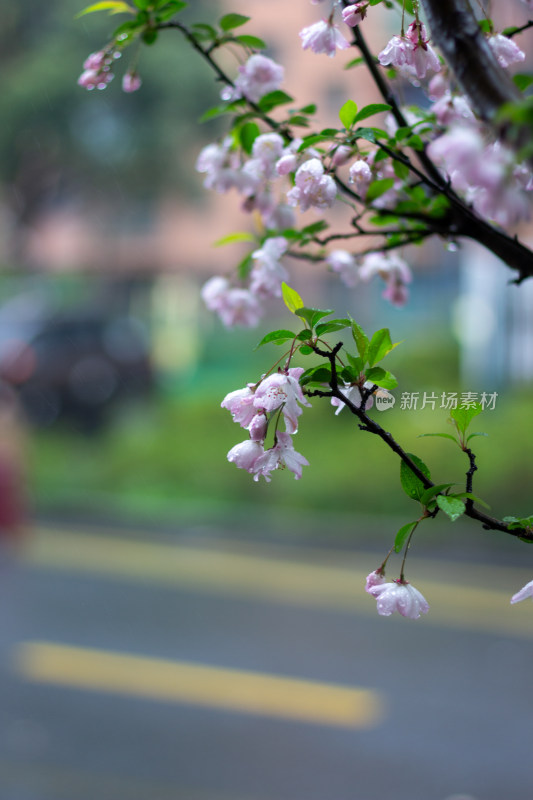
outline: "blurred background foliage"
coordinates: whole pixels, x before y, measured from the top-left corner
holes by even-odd
[[[289,473],[275,474],[270,485],[258,484],[226,461],[226,452],[245,435],[218,406],[226,393],[256,379],[281,354],[273,345],[253,354],[252,347],[271,326],[268,322],[253,332],[226,331],[198,306],[200,275],[176,286],[183,301],[164,336],[152,300],[155,292],[167,292],[157,273],[122,277],[115,285],[113,274],[87,273],[72,263],[72,275],[40,272],[23,254],[25,237],[43,212],[63,207],[98,216],[111,229],[149,230],[159,196],[169,193],[189,200],[202,194],[201,181],[192,168],[201,136],[213,136],[213,130],[198,134],[197,118],[216,99],[218,90],[207,70],[175,35],[161,36],[157,46],[143,49],[139,66],[145,88],[132,96],[121,93],[118,76],[107,91],[88,94],[75,85],[84,57],[104,43],[114,21],[101,14],[74,21],[74,14],[84,5],[65,0],[20,0],[4,9],[0,36],[3,88],[0,94],[0,177],[5,236],[0,294],[4,309],[20,296],[41,294],[56,312],[101,307],[104,298],[119,298],[109,314],[129,314],[142,324],[154,372],[149,394],[115,405],[93,425],[78,416],[67,419],[59,412],[44,424],[30,427],[26,446],[26,475],[34,514],[76,514],[82,517],[121,515],[150,523],[240,517],[250,526],[255,517],[266,522],[275,511],[293,518],[295,533],[303,533],[308,524],[328,532],[333,518],[343,518],[346,535],[352,537],[355,515],[393,515],[405,521],[417,513],[398,485],[399,462],[378,442],[359,430],[346,411],[337,419],[326,402],[315,399],[302,418],[297,448],[310,462],[300,483]],[[476,441],[480,462],[474,490],[489,501],[496,515],[530,513],[531,465],[526,436],[532,434],[528,383],[509,389],[495,371],[492,385],[468,385],[468,374],[460,378],[460,348],[451,328],[450,309],[459,292],[459,272],[451,254],[438,246],[420,255],[412,300],[406,310],[389,309],[381,298],[379,287],[365,287],[351,298],[337,285],[315,281],[306,302],[332,305],[341,315],[348,311],[372,331],[389,324],[394,340],[406,340],[389,358],[401,392],[500,391],[496,408],[479,417],[479,428],[490,436]],[[447,430],[447,413],[440,409],[413,412],[399,409],[399,403],[378,420],[431,466],[436,482],[460,480],[467,466],[461,452],[446,440],[416,438],[422,432]],[[211,16],[214,4],[196,1],[188,11],[196,19]],[[186,359],[167,358],[164,350],[182,346],[190,349]],[[182,296],[192,290],[193,304]]]

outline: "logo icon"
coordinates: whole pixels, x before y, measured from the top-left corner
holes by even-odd
[[[390,409],[395,405],[396,399],[393,395],[384,389],[378,389],[375,394],[375,404],[377,409],[381,411],[385,411]]]

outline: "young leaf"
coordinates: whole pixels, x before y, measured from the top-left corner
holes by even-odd
[[[351,324],[352,331],[352,335],[356,344],[358,352],[361,358],[365,361],[370,343],[370,341],[368,337],[362,328],[353,320]]]
[[[475,437],[480,436],[488,437],[488,434],[483,432],[474,432],[468,436],[466,442],[467,440],[467,444],[470,440],[470,439]]]
[[[392,107],[387,104],[378,103],[374,104],[371,104],[364,107],[357,113],[354,122],[359,122],[381,112],[390,111]]]
[[[102,10],[108,10],[111,15],[121,13],[130,13],[135,14],[137,11],[126,3],[119,0],[103,0],[87,7],[78,13],[74,18],[78,18],[87,14],[96,12]]]
[[[254,349],[257,349],[265,344],[270,343],[281,344],[287,341],[295,338],[294,332],[284,329],[273,331],[264,336],[262,340],[258,343]]]
[[[351,128],[356,118],[357,114],[357,106],[353,100],[347,100],[339,110],[339,118],[341,122],[348,131]]]
[[[312,347],[308,345],[303,345],[299,347],[299,350],[300,354],[305,355],[309,355],[313,353],[314,352]]]
[[[477,496],[469,492],[462,492],[460,493],[454,493],[453,497],[462,498],[467,498],[472,500],[478,503],[488,509],[490,509],[490,505],[483,500]]]
[[[266,49],[267,45],[263,40],[258,37],[252,35],[243,34],[235,36],[235,39],[242,44],[252,49],[259,50]]]
[[[458,429],[461,433],[465,433],[472,419],[479,414],[484,409],[480,403],[474,403],[471,407],[465,407],[460,405],[450,411],[450,416],[456,423]]]
[[[457,438],[450,434],[437,432],[439,433],[427,433],[418,435],[418,438],[433,437],[437,437],[446,438],[451,440],[455,443],[458,444],[458,442]]]
[[[259,126],[254,122],[247,122],[239,129],[239,139],[243,149],[246,153],[251,154],[252,152],[253,144],[255,140],[261,133]]]
[[[307,322],[312,329],[319,322],[321,318],[322,318],[334,312],[330,309],[325,309],[325,310],[303,307],[296,309],[295,313]]]
[[[282,294],[285,304],[291,313],[294,313],[298,310],[305,306],[302,299],[298,293],[284,282],[282,282]]]
[[[235,13],[230,13],[223,16],[219,21],[220,26],[223,31],[228,31],[235,28],[239,27],[243,25],[250,20],[250,17]]]
[[[465,505],[461,500],[453,496],[437,495],[436,500],[439,507],[453,522],[460,517],[465,511]]]
[[[373,366],[380,361],[400,343],[393,344],[390,337],[390,333],[388,329],[380,329],[373,335],[368,348],[368,361],[370,366]]]
[[[411,498],[420,501],[426,490],[426,488],[420,478],[414,474],[406,463],[402,460],[400,468],[400,478],[402,487],[407,495]],[[412,454],[408,454],[410,458],[426,478],[430,481],[430,473],[429,469],[421,459]]]
[[[380,197],[393,187],[395,180],[394,178],[383,178],[371,182],[365,196],[365,202],[371,202]]]
[[[329,384],[331,377],[331,370],[329,366],[323,365],[312,367],[305,371],[300,377],[300,385],[306,385],[312,382],[317,383]]]
[[[418,523],[418,521],[414,521],[402,526],[396,535],[394,543],[394,549],[396,553],[399,553],[403,548],[409,536]]]
[[[316,325],[315,330],[317,336],[321,336],[327,333],[343,330],[351,324],[349,320],[333,320],[323,323]]]
[[[423,505],[427,505],[431,499],[446,489],[454,485],[455,484],[450,483],[446,483],[433,486],[426,490],[421,496],[420,500]]]
[[[180,0],[171,0],[171,2],[166,3],[162,6],[158,8],[157,13],[157,21],[165,21],[169,19],[176,14],[185,8],[189,4]],[[216,38],[216,32],[214,32],[215,34],[214,38]]]
[[[248,232],[235,232],[235,233],[227,235],[221,238],[214,242],[213,246],[217,247],[232,243],[245,241],[250,242],[255,242],[256,240],[254,235]]]
[[[280,90],[275,90],[264,95],[258,103],[260,110],[264,112],[268,112],[277,106],[288,103],[293,102],[293,97]]]
[[[380,367],[374,367],[366,370],[366,379],[372,383],[375,383],[376,385],[385,389],[394,389],[398,384],[398,382],[394,375]]]

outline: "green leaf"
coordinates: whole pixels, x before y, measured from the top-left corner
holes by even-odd
[[[303,355],[309,355],[313,353],[314,352],[313,348],[308,345],[303,345],[299,347],[299,352]]]
[[[157,9],[157,21],[166,21],[189,5],[189,4],[180,0],[172,0],[172,1],[163,5]],[[216,37],[216,31],[214,38]]]
[[[482,32],[489,34],[493,32],[494,29],[492,20],[488,18],[478,20],[478,24]]]
[[[344,320],[341,319],[337,320],[331,320],[327,322],[319,324],[315,326],[315,331],[317,336],[321,336],[328,333],[338,331],[350,327],[351,323],[349,319]]]
[[[329,224],[323,220],[318,221],[306,226],[302,229],[301,233],[307,236],[313,236],[329,228]]]
[[[455,443],[458,444],[458,442],[457,438],[450,434],[437,432],[439,433],[430,433],[420,434],[417,438],[433,437],[437,437],[446,438],[451,440]]]
[[[282,282],[282,294],[285,304],[291,313],[295,313],[299,309],[305,306],[304,305],[303,301],[299,294],[295,290],[290,287],[284,282]]]
[[[311,330],[310,330],[306,328],[300,331],[296,336],[297,339],[301,341],[305,341],[311,339],[313,334]]]
[[[398,384],[398,382],[394,375],[380,367],[374,367],[367,370],[366,375],[367,380],[384,389],[394,389]]]
[[[395,180],[394,178],[383,178],[371,182],[365,196],[365,201],[369,203],[383,195],[393,187]]]
[[[218,247],[237,242],[255,242],[256,240],[254,235],[248,232],[236,232],[225,236],[215,241],[213,246]]]
[[[351,368],[346,376],[343,376],[343,380],[346,377],[347,382],[351,382],[353,380],[358,381],[360,376],[363,371],[364,367],[364,361],[359,357],[354,357],[349,353],[345,353]]]
[[[364,59],[362,57],[358,57],[353,59],[346,64],[344,65],[344,69],[347,70],[364,63]]]
[[[359,122],[372,116],[378,113],[389,111],[393,107],[387,104],[379,103],[374,104],[370,104],[360,109],[355,118],[353,122]]]
[[[243,149],[248,154],[252,153],[253,144],[255,140],[261,133],[259,126],[254,122],[246,122],[239,130],[239,139]]]
[[[479,436],[488,437],[488,434],[483,432],[474,432],[467,437],[467,443],[471,440],[469,439]]]
[[[305,307],[299,307],[294,313],[306,321],[312,329],[320,320],[320,319],[333,313],[333,310],[329,309],[325,310]]]
[[[87,7],[78,13],[75,18],[81,17],[87,14],[103,10],[108,10],[111,15],[121,13],[128,13],[135,14],[136,10],[126,3],[119,0],[103,0]]]
[[[295,336],[294,332],[284,329],[273,331],[264,336],[262,340],[258,343],[254,349],[257,349],[265,344],[272,343],[281,344],[289,340],[293,340]]]
[[[368,362],[371,367],[380,361],[400,343],[392,343],[389,330],[385,328],[386,329],[381,329],[374,333],[370,342],[368,350]]]
[[[157,29],[153,28],[147,28],[142,34],[142,40],[146,45],[150,45],[154,44],[158,37],[158,33]]]
[[[533,82],[533,75],[531,74],[518,73],[514,75],[513,74],[512,78],[515,84],[520,91],[523,91],[530,86]]]
[[[453,496],[437,495],[436,500],[437,504],[442,511],[453,521],[459,518],[465,511],[465,505],[461,500]]]
[[[459,431],[464,434],[473,418],[482,412],[483,408],[481,403],[475,403],[470,407],[466,407],[459,405],[450,411],[450,417],[454,420]]]
[[[293,97],[280,90],[275,90],[264,95],[257,104],[262,112],[268,112],[277,106],[288,103],[293,102]]]
[[[411,498],[420,501],[426,489],[420,478],[414,474],[406,463],[402,460],[400,468],[400,478],[402,487],[407,495]],[[421,459],[412,454],[407,454],[416,466],[429,481],[430,479],[430,473],[429,469]]]
[[[454,485],[453,483],[445,483],[437,485],[431,487],[424,492],[421,497],[420,500],[423,505],[427,505],[432,498],[446,489]]]
[[[472,500],[483,506],[488,509],[490,509],[490,505],[480,498],[472,493],[468,492],[463,492],[461,493],[454,493],[452,497],[463,498],[467,498]]]
[[[351,325],[353,337],[359,354],[365,363],[367,354],[370,343],[370,340],[362,328],[354,321],[352,321]]]
[[[409,178],[410,172],[408,165],[396,159],[394,159],[392,164],[394,172],[397,177],[402,180],[406,180]]]
[[[356,103],[352,100],[347,100],[342,106],[339,111],[339,118],[341,122],[348,131],[351,128],[356,118],[357,114],[357,107]]]
[[[236,269],[239,279],[243,281],[247,279],[251,270],[253,263],[251,253],[248,253],[239,263]]]
[[[310,383],[329,384],[331,377],[331,370],[329,366],[319,365],[308,369],[302,374],[299,380],[300,385],[304,386]]]
[[[235,13],[230,13],[223,16],[219,21],[219,25],[223,31],[228,31],[241,26],[250,20],[250,17]]]
[[[405,143],[406,146],[411,148],[417,151],[422,151],[424,148],[424,143],[419,135],[414,135],[409,137]]]
[[[402,526],[396,535],[394,543],[394,550],[397,554],[402,550],[411,533],[418,524],[418,521],[414,521]]]
[[[263,40],[258,37],[246,34],[242,34],[235,37],[235,40],[248,47],[252,49],[261,50],[266,49],[267,45]]]
[[[335,136],[339,132],[335,131],[335,133],[330,135],[320,134],[315,134],[304,137],[302,143],[298,149],[298,152],[301,152],[313,145],[326,141],[331,141]]]

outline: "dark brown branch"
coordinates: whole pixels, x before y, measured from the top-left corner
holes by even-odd
[[[422,483],[426,489],[435,486],[433,482],[429,480],[390,433],[386,431],[361,408],[354,404],[340,391],[336,362],[337,356],[344,343],[340,342],[330,352],[322,349],[315,345],[313,348],[316,353],[330,362],[331,372],[330,391],[320,396],[334,397],[343,402],[358,419],[360,428],[376,435],[383,440],[390,449],[396,453]],[[465,504],[465,516],[480,522],[485,530],[497,530],[518,538],[533,541],[533,532],[526,529],[510,529],[504,522],[477,509],[471,499],[467,498]],[[467,491],[471,492],[472,484],[472,477],[476,469],[475,457],[471,451],[466,450],[470,460],[470,468],[467,474]]]

